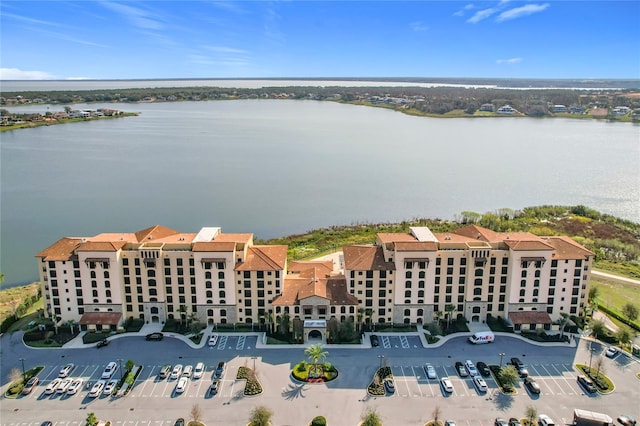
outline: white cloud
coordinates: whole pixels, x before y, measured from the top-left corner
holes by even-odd
[[[502,12],[496,19],[497,22],[501,22],[522,17],[541,12],[547,9],[551,5],[548,3],[543,4],[530,4],[523,6],[515,8]]]
[[[248,53],[246,50],[238,49],[229,47],[219,46],[204,46],[205,49],[216,52],[225,53],[245,54]]]
[[[462,16],[464,15],[466,11],[474,9],[475,6],[472,4],[467,4],[461,9],[457,11],[452,15],[457,16]]]
[[[102,2],[101,4],[124,17],[129,22],[136,27],[147,30],[158,30],[163,28],[163,25],[158,18],[152,14],[140,8],[131,6],[125,4],[112,2]]]
[[[492,15],[499,11],[497,8],[487,8],[489,9],[484,9],[477,12],[470,18],[466,21],[469,23],[476,23],[488,18]]]
[[[0,80],[50,80],[58,78],[49,72],[43,71],[29,71],[21,70],[17,68],[0,68]]]
[[[422,32],[428,30],[429,27],[426,25],[421,21],[417,21],[410,23],[410,27],[413,31],[418,32]]]
[[[519,63],[523,61],[523,58],[519,57],[513,57],[515,58],[501,59],[496,60],[496,63],[499,64],[509,64],[507,65]]]

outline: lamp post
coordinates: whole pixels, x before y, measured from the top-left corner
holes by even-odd
[[[383,367],[384,357],[385,359],[384,355],[378,355],[378,357],[380,360],[380,364],[379,369],[382,369]]]
[[[252,357],[253,361],[253,369],[255,373],[256,365],[256,358],[258,357],[254,356]]]
[[[122,367],[121,362],[122,364],[122,359],[118,358],[117,360],[119,364],[120,376],[120,377],[121,382],[123,377],[122,374]]]
[[[499,353],[498,355],[500,356],[500,368],[502,368],[503,361],[503,357],[507,354],[503,353]]]
[[[25,379],[26,375],[25,368],[24,364],[25,358],[19,358],[20,362],[21,360],[22,370],[23,380]]]
[[[589,369],[589,376],[591,376],[591,369],[592,361],[592,357],[594,350],[595,349],[590,346],[590,352]]]

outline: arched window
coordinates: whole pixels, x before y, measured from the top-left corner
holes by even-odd
[[[207,312],[207,316],[209,317],[213,317],[214,315],[214,310],[212,309],[208,309]]]
[[[103,274],[105,279],[109,279],[109,271],[104,271],[104,273]]]
[[[404,321],[402,321],[406,324],[410,324],[410,318],[404,318]]]
[[[149,279],[148,281],[148,285],[154,287],[156,286],[156,280],[154,279]]]
[[[482,288],[474,288],[473,294],[476,295],[481,295],[482,293]]]
[[[525,289],[521,289],[520,292],[520,297],[524,297],[525,295]]]
[[[539,291],[538,289],[534,289],[533,292],[533,296],[536,297],[539,295]]]
[[[225,278],[224,271],[219,271],[218,274],[218,279],[223,279]]]
[[[404,316],[410,316],[411,314],[410,309],[405,309],[404,312]]]
[[[211,290],[207,290],[209,291],[206,291],[206,293],[205,297],[210,298],[214,297],[211,295],[213,294]]]
[[[205,288],[212,288],[212,282],[210,281],[205,281]]]
[[[411,281],[406,281],[405,284],[405,288],[410,289],[412,285]]]
[[[354,312],[355,314],[355,310],[354,306],[350,306],[349,311],[349,313],[353,314]]]
[[[483,269],[479,268],[478,267],[475,271],[475,276],[483,276]]]
[[[150,288],[149,291],[149,295],[152,296],[157,296],[157,289],[154,288]]]
[[[98,299],[93,299],[93,303],[98,303]],[[98,311],[100,309],[97,308],[94,310]]]
[[[419,275],[418,278],[423,279],[425,278],[425,271],[419,271]]]
[[[406,275],[405,273],[406,278],[412,278],[412,272],[410,271],[406,271]]]
[[[418,284],[418,288],[424,288],[425,286],[425,281],[419,281]]]
[[[106,297],[111,297],[111,290],[106,290],[105,293]]]
[[[212,277],[212,275],[210,271],[206,271],[205,274],[205,278],[206,280],[210,280]]]
[[[90,273],[90,277],[92,278],[96,278],[96,273],[93,269]]]
[[[225,298],[226,296],[226,292],[224,290],[220,290],[219,293],[219,297],[221,298]]]
[[[345,306],[341,306],[340,311],[340,313],[345,314],[346,312],[346,308]]]
[[[226,309],[222,309],[220,310],[220,314],[222,317],[226,317],[227,314]]]
[[[418,292],[418,296],[419,298],[423,298],[424,296],[424,290],[419,290]]]
[[[225,287],[225,282],[223,281],[219,281],[219,287],[220,289],[224,289]]]
[[[411,297],[411,290],[406,290],[405,293],[405,297]]]
[[[526,287],[526,280],[521,280],[521,287]]]
[[[147,276],[150,277],[155,277],[156,275],[155,270],[151,269],[148,269],[147,272]]]
[[[482,286],[482,279],[480,278],[476,278],[474,281],[474,285],[477,286]]]
[[[534,276],[536,277],[540,277],[541,273],[541,271],[539,270],[535,270]]]
[[[94,290],[92,291],[93,297],[98,297],[98,292],[97,290]]]
[[[423,308],[422,310],[421,308],[417,310],[417,315],[418,317],[422,317],[424,314]]]

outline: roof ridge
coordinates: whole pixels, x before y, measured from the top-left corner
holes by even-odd
[[[266,253],[262,251],[262,247],[256,246],[252,246],[254,247],[251,247],[258,256],[264,261],[269,264],[276,269],[280,268],[280,265],[274,260]]]

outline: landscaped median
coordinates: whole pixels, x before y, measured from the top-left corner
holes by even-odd
[[[614,384],[603,372],[596,369],[583,364],[576,364],[575,367],[577,369],[593,381],[598,392],[602,394],[607,394],[613,392],[614,388]]]
[[[252,369],[245,366],[242,366],[238,368],[236,379],[242,379],[246,380],[246,383],[244,391],[244,396],[253,396],[261,394],[264,391],[257,377],[256,372]]]
[[[368,394],[375,396],[384,396],[386,393],[384,386],[384,381],[389,378],[392,379],[393,377],[391,367],[385,366],[386,367],[379,368],[376,372],[371,383],[369,385],[367,389]]]
[[[489,369],[501,392],[507,395],[516,395],[517,391],[514,384],[518,379],[518,373],[516,369],[511,365],[506,365],[502,367],[495,365],[488,365]]]
[[[21,393],[23,389],[26,382],[33,377],[37,376],[44,368],[44,366],[39,366],[28,370],[22,375],[17,369],[10,372],[10,376],[18,376],[20,377],[13,378],[12,382],[7,389],[5,393],[5,397],[10,398],[17,398]]]

